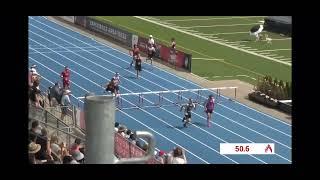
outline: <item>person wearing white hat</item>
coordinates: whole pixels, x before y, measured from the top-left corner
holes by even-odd
[[[155,46],[155,42],[152,35],[150,35],[149,38],[147,47],[148,49],[148,45],[155,47],[153,46]]]
[[[31,87],[33,86],[33,82],[40,79],[40,75],[37,71],[36,69],[36,65],[32,65],[29,72],[29,86]]]
[[[36,65],[32,65],[30,69],[30,72],[33,74],[37,74],[38,75],[37,71],[36,70],[37,65],[36,67]]]
[[[72,155],[72,156],[78,163],[83,162],[84,158],[84,154],[79,151],[75,151]]]
[[[29,142],[28,149],[29,159],[29,163],[33,164],[37,164],[41,162],[35,158],[35,154],[40,151],[41,147],[41,145],[39,144],[34,143],[36,142],[31,142],[30,144]]]
[[[61,115],[61,119],[62,121],[67,113],[68,109],[68,107],[71,103],[69,96],[71,92],[68,88],[67,90],[64,90],[61,100],[61,106],[62,104],[61,110],[62,110]]]

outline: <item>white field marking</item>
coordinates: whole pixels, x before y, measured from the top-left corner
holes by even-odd
[[[269,52],[260,52],[262,53],[258,52],[259,53],[265,55],[267,55],[271,53]]]
[[[274,120],[291,127],[292,125],[279,119],[272,116],[268,114],[258,110],[246,105],[241,103],[237,101],[234,102],[236,103],[247,108],[259,113],[266,116],[271,118]],[[163,71],[173,76],[186,82],[188,82],[198,87],[202,87],[197,84],[191,81],[186,80],[186,79],[176,75],[170,72],[164,70],[155,66],[158,70]],[[106,44],[99,41],[95,40],[96,42],[112,49],[131,58],[129,55]],[[75,31],[72,29],[68,27],[60,25],[55,22],[52,23],[54,23],[61,27],[68,29],[74,33],[88,37],[88,35],[86,34]],[[73,37],[72,36],[60,31],[55,28],[53,28],[36,20],[34,20],[48,27],[60,32],[69,36],[73,38],[78,40],[77,38]],[[184,48],[185,49],[196,53],[204,56],[211,57],[209,56],[196,51],[194,51],[190,49]],[[138,32],[144,34],[146,33],[143,33],[134,29],[124,26],[125,28],[130,29],[135,32]],[[228,98],[222,95],[220,96],[227,99],[229,99]],[[169,41],[161,40],[164,42],[168,42]],[[190,73],[196,76],[198,76],[192,73]],[[89,44],[89,45],[91,44],[87,43],[85,44]],[[252,72],[256,74],[258,73]],[[50,21],[52,22],[51,19]],[[33,19],[32,17],[31,19]]]
[[[272,41],[276,41],[287,40],[291,40],[293,38],[287,38],[273,39],[271,37]],[[263,41],[267,41],[265,40],[260,40]]]
[[[233,34],[248,34],[249,36],[249,31],[245,31],[247,32],[233,32],[223,33],[219,33],[211,34],[209,35],[215,36],[216,35],[220,35]]]
[[[257,79],[247,75],[237,75],[236,76],[241,77],[245,77],[255,80]]]
[[[241,45],[238,43],[232,42],[228,42],[228,44],[233,45]]]
[[[229,17],[213,18],[206,18],[190,19],[181,19],[173,20],[175,19],[167,20],[160,20],[163,21],[169,22],[176,21],[176,22],[183,21],[204,21],[208,20],[223,19],[240,19],[244,18],[245,19],[250,18],[265,17],[267,16],[242,16],[242,17],[240,16],[238,17]]]
[[[226,24],[222,25],[224,24],[220,25],[206,25],[200,26],[202,25],[198,26],[185,26],[185,28],[201,28],[216,27],[226,27],[239,26],[256,25],[259,23],[248,23],[246,24]]]
[[[271,50],[261,50],[258,52],[265,52],[278,51],[289,51],[293,49],[273,49]]]
[[[224,59],[208,58],[191,58],[194,59],[199,60],[212,61],[224,61]]]
[[[276,56],[278,57],[273,57],[279,59],[280,59],[286,56]]]
[[[284,40],[288,40],[292,38],[282,38],[280,39],[272,39],[272,41],[275,40],[275,41]],[[234,42],[244,43],[253,42],[251,41],[236,41]],[[262,41],[267,41],[265,40],[259,40]],[[266,31],[261,31],[264,32]],[[287,49],[290,50],[292,49]],[[248,33],[249,33],[249,32],[248,31]]]
[[[278,54],[270,54],[267,56],[273,57],[278,56]]]
[[[281,59],[278,60],[290,60],[290,62],[292,58],[285,58]]]

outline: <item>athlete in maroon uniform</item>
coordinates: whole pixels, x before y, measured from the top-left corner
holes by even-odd
[[[128,54],[132,55],[133,58],[131,64],[130,62],[130,67],[131,69],[133,62],[134,64],[135,59],[135,55],[136,57],[140,52],[140,51],[136,44],[134,44],[134,48],[128,52],[130,53]]]
[[[135,68],[137,72],[137,78],[139,78],[139,73],[142,69],[142,64],[141,66],[142,62],[140,55],[137,56],[134,57],[136,57],[135,62]]]
[[[70,69],[66,66],[64,71],[62,72],[60,77],[62,78],[63,84],[63,88],[66,89],[70,89]]]

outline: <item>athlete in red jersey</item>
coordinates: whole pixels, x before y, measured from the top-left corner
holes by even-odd
[[[67,65],[66,67],[65,65],[65,70],[62,72],[60,77],[62,78],[63,84],[63,88],[66,89],[70,89],[70,70]]]

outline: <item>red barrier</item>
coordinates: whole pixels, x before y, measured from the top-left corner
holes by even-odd
[[[119,133],[115,133],[115,139],[114,137],[115,143],[115,155],[119,158],[123,158],[140,157],[146,155],[146,152],[134,144],[133,144],[120,134]],[[148,159],[147,164],[161,164],[161,162],[160,162],[153,157],[149,161]]]
[[[188,70],[190,73],[191,71],[191,55],[187,54],[184,53],[184,52],[176,50],[176,52],[172,51],[171,48],[172,47],[168,47],[165,45],[156,43],[156,50],[155,57],[163,61],[173,65],[176,67],[182,68]],[[139,37],[138,40],[138,46],[141,52],[148,54],[147,53],[147,48],[146,48],[148,41],[148,39],[143,37]]]
[[[182,51],[177,51],[175,52],[171,50],[171,48],[164,46],[162,46],[160,50],[160,56],[162,60],[176,66],[177,67],[181,68],[185,68],[185,53],[181,52]]]

